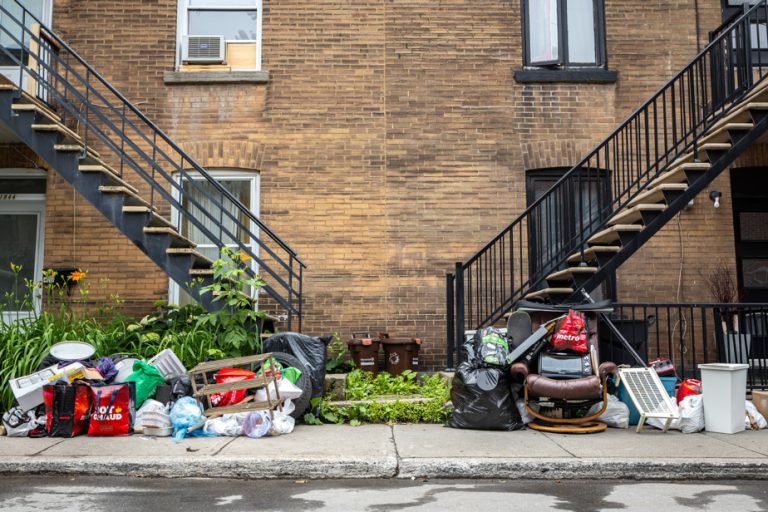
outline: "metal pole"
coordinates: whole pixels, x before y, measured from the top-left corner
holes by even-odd
[[[464,316],[464,272],[462,262],[457,262],[455,265],[455,294],[456,310],[455,314],[456,328],[456,335],[455,339],[457,344],[463,344],[464,342],[465,321]]]
[[[454,315],[455,309],[454,286],[455,276],[451,273],[446,273],[446,298],[447,350],[447,354],[446,371],[453,371],[454,367],[455,337],[455,320]]]

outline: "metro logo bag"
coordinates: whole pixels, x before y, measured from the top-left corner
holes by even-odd
[[[567,317],[561,322],[559,330],[552,336],[551,344],[554,351],[565,351],[567,350],[578,353],[588,353],[586,326],[583,315],[573,310],[569,310]]]
[[[43,396],[46,413],[46,433],[51,437],[73,437],[81,434],[88,428],[89,414],[91,406],[91,391],[89,385],[80,381],[76,381],[72,384],[61,382],[43,387]]]
[[[117,385],[92,388],[93,404],[88,432],[88,436],[120,436],[129,435],[132,431],[133,421],[135,414],[134,386],[131,382]]]

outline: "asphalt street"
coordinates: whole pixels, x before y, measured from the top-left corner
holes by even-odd
[[[112,512],[159,511],[209,512],[282,511],[388,511],[392,510],[423,511],[476,511],[480,506],[483,512],[614,511],[719,511],[760,512],[768,510],[768,489],[763,481],[684,482],[598,481],[450,480],[241,480],[206,479],[149,479],[110,477],[72,477],[31,475],[0,477],[0,510],[11,512],[36,512],[42,510],[54,510],[58,512]]]

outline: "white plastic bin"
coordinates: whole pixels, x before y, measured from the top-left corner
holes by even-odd
[[[745,430],[745,406],[747,371],[750,365],[744,364],[710,363],[700,365],[705,422],[705,430],[709,432],[725,433],[730,434],[737,433]]]

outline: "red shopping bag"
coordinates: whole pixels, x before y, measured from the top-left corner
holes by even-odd
[[[117,385],[92,388],[93,402],[93,407],[88,432],[88,436],[122,436],[131,434],[133,423],[134,413],[134,400],[133,383],[126,383]]]
[[[253,379],[256,374],[251,371],[238,368],[222,368],[214,377],[216,384],[221,384]],[[246,390],[237,390],[221,393],[217,393],[210,395],[211,405],[214,407],[220,407],[237,404],[245,398],[246,394]]]
[[[579,353],[588,353],[587,336],[585,322],[583,315],[573,310],[569,310],[567,317],[561,322],[559,330],[552,336],[551,343],[553,351],[571,351]]]
[[[91,394],[89,385],[81,381],[76,381],[71,384],[61,382],[43,387],[43,397],[46,413],[46,433],[51,437],[73,437],[81,434],[88,428],[89,414],[91,406]]]

